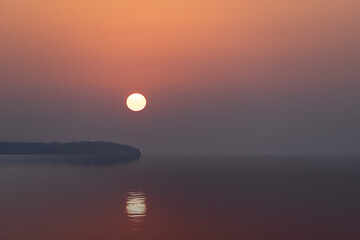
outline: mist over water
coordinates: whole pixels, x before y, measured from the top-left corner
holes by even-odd
[[[185,156],[165,156],[147,155],[137,161],[115,164],[94,165],[93,162],[81,164],[71,164],[68,159],[64,164],[57,160],[57,164],[46,164],[42,161],[35,161],[39,157],[17,156],[23,160],[10,161],[8,156],[0,156],[0,239],[13,240],[25,239],[49,240],[149,239],[237,239],[318,240],[359,239],[360,233],[358,226],[360,222],[360,195],[358,191],[360,184],[360,157],[352,156]]]

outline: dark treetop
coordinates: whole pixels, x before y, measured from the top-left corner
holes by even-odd
[[[136,148],[126,145],[116,143],[108,142],[92,142],[86,141],[84,142],[77,142],[61,143],[57,142],[47,143],[16,142],[0,142],[0,154],[55,154],[62,155],[60,154],[72,155],[70,154],[76,155],[80,154],[85,155],[104,154],[109,155],[117,155],[133,157],[140,157],[140,150]]]

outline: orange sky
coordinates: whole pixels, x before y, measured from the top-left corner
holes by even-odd
[[[180,120],[172,125],[169,114],[178,119],[186,113],[185,121],[195,129],[210,119],[226,116],[225,123],[237,119],[247,108],[255,108],[260,113],[267,103],[277,99],[296,101],[288,98],[298,94],[316,96],[334,91],[340,88],[353,89],[354,85],[358,86],[359,67],[360,17],[358,11],[360,4],[357,0],[315,0],[296,1],[274,0],[245,1],[231,0],[160,0],[156,1],[138,0],[52,0],[0,0],[0,90],[1,110],[6,111],[6,119],[13,120],[26,129],[18,117],[28,115],[29,105],[34,115],[55,112],[61,116],[76,113],[77,119],[68,118],[68,124],[76,128],[77,124],[94,115],[103,115],[105,119],[97,119],[98,124],[88,126],[96,132],[80,131],[76,138],[93,137],[126,142],[129,137],[124,129],[111,136],[100,128],[102,124],[109,125],[119,122],[128,126],[127,118],[133,118],[123,108],[124,98],[134,91],[144,93],[150,100],[148,114],[141,117],[141,133],[154,134],[155,129],[160,132],[167,131],[156,127],[159,122],[168,123],[175,135],[182,129]],[[35,137],[32,132],[12,134],[10,130],[4,137],[15,139],[70,139],[75,137],[45,133]],[[235,152],[239,143],[233,143],[240,136],[236,135],[231,139],[233,146],[230,150]],[[147,141],[138,142],[130,137],[130,143],[146,146]],[[214,146],[205,144],[200,151],[206,151]],[[6,129],[17,129],[17,124],[7,126]],[[208,133],[209,129],[204,129],[201,134]],[[332,105],[331,99],[324,104]],[[213,130],[215,122],[208,127]],[[16,107],[19,115],[13,113]],[[338,94],[340,99],[344,91]]]

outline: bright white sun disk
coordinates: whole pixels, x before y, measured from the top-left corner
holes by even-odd
[[[138,93],[133,93],[135,94],[131,94],[127,99],[126,103],[129,109],[136,112],[144,109],[147,103],[146,99],[142,94]]]

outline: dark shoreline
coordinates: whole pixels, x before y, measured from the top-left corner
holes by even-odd
[[[54,142],[49,143],[27,142],[0,142],[0,154],[13,155],[110,155],[127,156],[131,156],[140,157],[141,153],[139,149],[131,146],[117,143],[100,141],[98,142],[82,141],[84,142],[70,142],[66,143]]]

